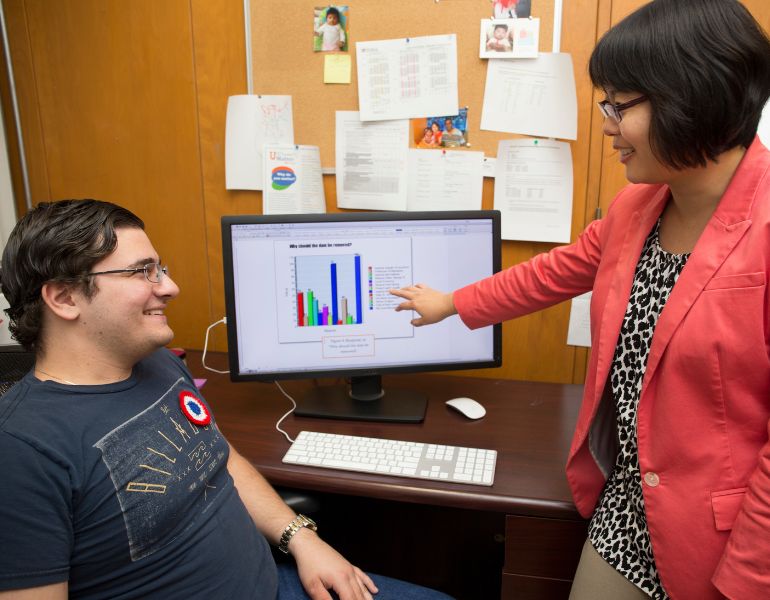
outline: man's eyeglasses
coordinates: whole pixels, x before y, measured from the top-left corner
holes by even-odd
[[[164,275],[168,275],[168,266],[162,265],[159,263],[148,263],[141,267],[111,270],[99,272],[92,272],[85,275],[87,277],[106,274],[129,273],[135,274],[136,273],[143,272],[146,279],[151,283],[160,283]]]
[[[619,123],[622,119],[622,113],[623,111],[648,100],[646,96],[643,95],[624,103],[613,103],[609,100],[605,100],[597,103],[598,108],[604,117],[613,119]]]

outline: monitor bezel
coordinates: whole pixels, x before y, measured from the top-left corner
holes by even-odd
[[[476,210],[472,211],[419,211],[362,212],[274,215],[225,215],[221,219],[222,248],[229,370],[231,381],[272,382],[278,380],[290,380],[319,378],[366,377],[390,374],[494,368],[502,366],[502,324],[493,324],[493,356],[491,360],[444,363],[417,364],[402,366],[386,366],[370,368],[348,368],[329,370],[312,370],[298,372],[244,373],[239,372],[239,352],[233,266],[232,227],[236,225],[293,223],[358,222],[426,220],[490,220],[492,224],[492,250],[493,274],[501,270],[501,216],[498,210]]]

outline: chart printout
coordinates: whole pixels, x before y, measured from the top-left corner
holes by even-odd
[[[457,115],[458,109],[457,42],[455,34],[440,35],[367,42],[359,42],[355,45],[358,75],[359,107],[362,121],[370,121],[415,118],[427,115]]]

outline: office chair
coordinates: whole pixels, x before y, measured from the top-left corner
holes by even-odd
[[[0,345],[0,396],[4,395],[10,389],[34,366],[35,360],[35,356],[34,352],[29,352],[23,349],[20,345],[14,344]]]

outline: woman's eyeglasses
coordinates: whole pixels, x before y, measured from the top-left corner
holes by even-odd
[[[622,121],[622,112],[649,99],[643,95],[624,103],[613,103],[608,100],[597,102],[597,105],[600,111],[605,118],[612,118],[618,123]]]

